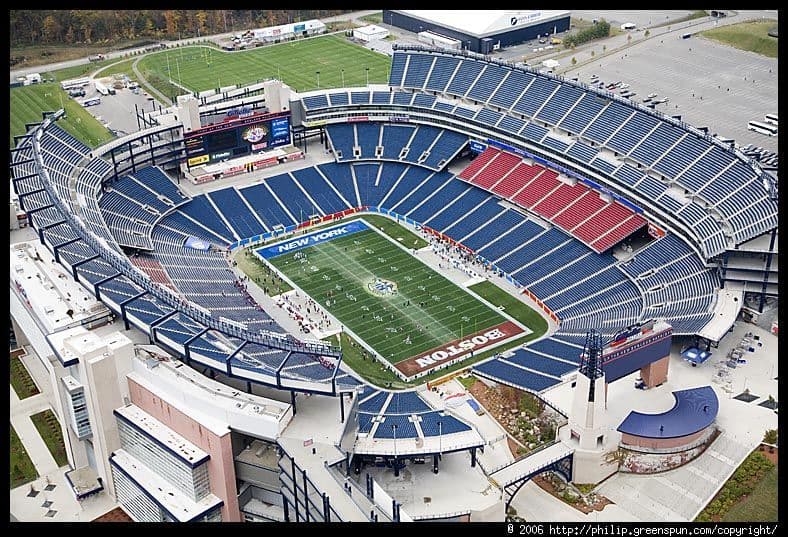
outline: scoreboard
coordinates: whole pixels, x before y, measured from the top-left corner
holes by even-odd
[[[252,116],[204,127],[184,135],[187,165],[191,167],[238,157],[281,146],[291,144],[290,121],[290,111]]]

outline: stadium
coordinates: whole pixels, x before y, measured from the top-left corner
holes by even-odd
[[[668,516],[619,503],[610,516],[638,520],[693,520],[754,445],[725,430],[736,417],[723,384],[711,385],[712,356],[735,344],[752,352],[766,342],[743,327],[742,314],[756,315],[777,296],[778,179],[739,148],[696,126],[595,86],[478,53],[395,43],[386,65],[387,80],[369,83],[369,67],[350,84],[299,91],[278,79],[206,90],[193,83],[167,108],[136,112],[137,131],[92,148],[65,129],[66,110],[47,110],[15,137],[9,164],[12,194],[34,235],[11,245],[12,330],[52,358],[44,365],[60,391],[58,409],[69,448],[68,487],[78,499],[105,497],[135,521],[502,521],[545,473],[564,484],[595,484],[625,495],[624,478],[694,464],[718,481],[681,484],[697,502],[671,506]],[[528,426],[536,439],[511,452],[509,425],[466,382],[537,401],[544,420]]]

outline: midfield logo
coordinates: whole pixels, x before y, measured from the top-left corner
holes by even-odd
[[[380,278],[375,278],[375,280],[367,284],[368,289],[374,294],[381,295],[394,295],[397,291],[397,285],[395,282],[387,280]]]

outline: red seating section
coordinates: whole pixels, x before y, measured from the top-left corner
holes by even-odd
[[[601,236],[591,244],[592,248],[596,249],[601,252],[612,246],[622,239],[620,237],[626,237],[646,225],[647,221],[639,214],[634,214],[608,233]]]
[[[602,199],[597,192],[579,182],[571,186],[559,180],[558,173],[539,165],[530,165],[522,161],[521,157],[489,147],[471,163],[458,177],[507,199],[549,220],[600,253],[606,250],[647,224],[644,218],[616,201],[608,202]]]
[[[160,263],[156,260],[144,257],[130,256],[129,258],[131,262],[151,277],[152,281],[159,283],[168,287],[174,291],[178,292]]]
[[[505,152],[499,152],[480,173],[475,176],[472,180],[473,183],[483,188],[488,190],[507,174],[513,170],[521,161],[521,157]]]
[[[491,160],[498,154],[498,150],[490,148],[486,150],[472,161],[469,166],[458,175],[459,178],[470,182],[476,174]]]
[[[534,179],[543,169],[541,166],[530,166],[522,161],[509,175],[504,178],[491,190],[507,199],[512,197],[520,190]]]
[[[534,181],[519,193],[514,199],[515,202],[525,207],[531,208],[552,190],[559,186],[559,182],[557,179],[558,174],[554,171],[545,169],[542,173],[537,176]]]
[[[593,214],[606,205],[606,202],[600,198],[598,194],[594,191],[589,190],[585,195],[578,199],[557,216],[553,221],[562,228],[567,230],[571,230],[577,226]]]

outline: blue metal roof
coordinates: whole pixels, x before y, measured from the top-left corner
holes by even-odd
[[[618,431],[636,436],[652,438],[673,438],[685,436],[695,433],[709,426],[715,419],[719,409],[719,401],[713,389],[709,386],[672,392],[676,401],[674,406],[666,412],[659,414],[646,414],[635,411],[631,412],[618,427]]]

